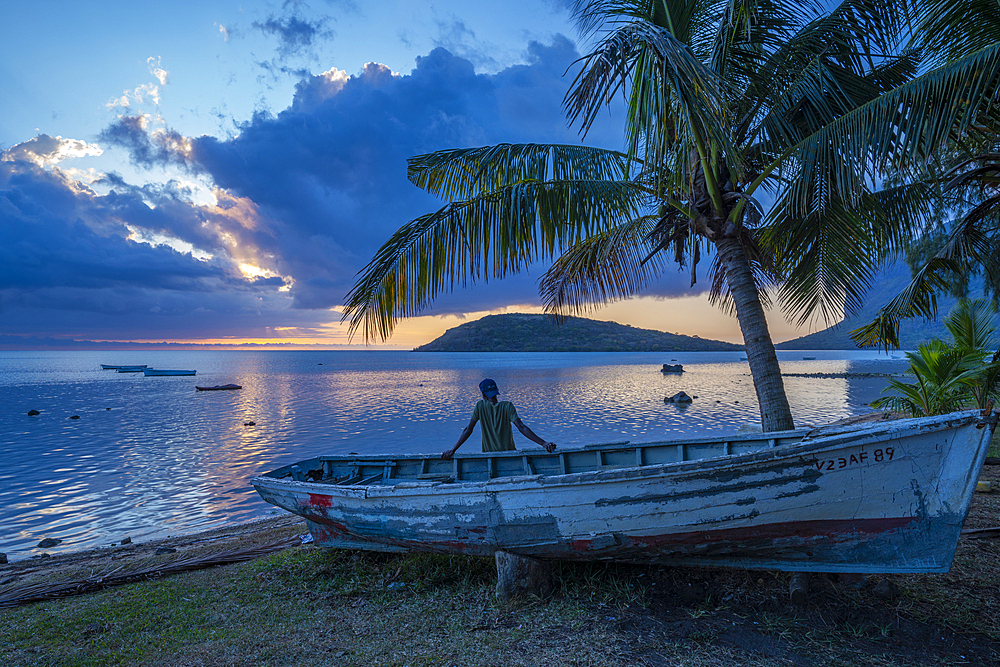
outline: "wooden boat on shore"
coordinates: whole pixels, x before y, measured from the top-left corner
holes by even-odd
[[[146,377],[153,376],[192,376],[196,375],[196,370],[190,370],[158,369],[144,368],[142,371]]]
[[[305,518],[316,543],[327,546],[385,551],[424,551],[488,556],[500,550],[543,559],[596,560],[817,572],[943,572],[949,569],[997,418],[996,412],[987,419],[972,411],[941,416],[792,431],[635,444],[615,443],[546,452],[542,450],[466,454],[444,461],[438,455],[322,456],[285,466],[251,480],[264,500]]]
[[[102,370],[115,370],[118,372],[139,372],[148,366],[145,365],[115,365],[101,364]]]
[[[205,386],[197,386],[195,387],[197,391],[208,391],[231,390],[235,390],[242,389],[242,385],[232,384],[225,384],[227,385]]]

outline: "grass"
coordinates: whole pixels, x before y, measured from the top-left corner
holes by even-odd
[[[328,550],[311,546],[292,547],[261,559],[130,584],[86,595],[0,610],[0,666],[302,665],[481,666],[534,665],[568,666],[689,665],[693,667],[807,665],[834,667],[1000,663],[1000,539],[962,540],[949,574],[870,577],[865,581],[846,581],[830,576],[814,575],[808,604],[797,608],[788,601],[788,573],[587,563],[552,563],[557,588],[552,598],[500,602],[494,598],[495,571],[492,559],[422,554],[389,554]],[[140,546],[61,565],[16,564],[0,570],[2,580],[12,573],[24,581],[88,576],[133,558],[145,563]],[[977,494],[967,527],[1000,525],[1000,494]],[[270,541],[305,531],[301,524],[228,536],[239,544]],[[193,539],[181,548],[183,555],[219,547],[219,541]],[[886,600],[873,594],[876,582],[891,580],[900,595]],[[997,466],[987,466],[984,477],[1000,481]]]

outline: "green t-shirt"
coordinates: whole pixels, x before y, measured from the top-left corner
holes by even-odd
[[[515,406],[510,401],[499,401],[494,405],[490,400],[479,400],[473,411],[472,419],[479,422],[482,434],[482,452],[515,450],[511,425],[518,417]]]

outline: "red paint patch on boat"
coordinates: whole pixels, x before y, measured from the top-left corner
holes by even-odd
[[[324,507],[328,508],[332,506],[332,500],[331,496],[309,493],[309,505],[316,507]]]

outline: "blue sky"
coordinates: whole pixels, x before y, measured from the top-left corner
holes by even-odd
[[[416,3],[399,1],[228,2],[211,0],[153,3],[37,0],[0,5],[0,100],[0,335],[127,341],[276,341],[333,344],[348,342],[338,309],[355,276],[395,228],[441,204],[405,180],[406,157],[438,149],[508,142],[580,142],[576,129],[567,127],[559,106],[571,79],[564,74],[584,48],[560,0]],[[686,273],[669,273],[643,297],[596,311],[593,317],[704,337],[740,340],[736,322],[708,305],[699,286],[690,290]],[[501,311],[538,312],[538,268],[524,275],[444,296],[422,317],[403,323],[390,344],[411,348],[470,318]],[[588,136],[587,143],[619,148],[622,120],[610,112]],[[776,339],[796,336],[777,313],[771,319]]]

